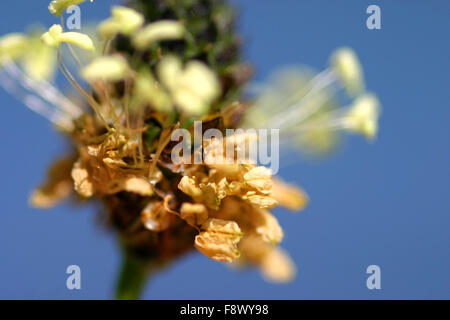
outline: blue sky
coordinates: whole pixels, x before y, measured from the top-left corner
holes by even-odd
[[[262,82],[271,72],[284,65],[305,64],[320,69],[326,67],[329,55],[337,46],[348,45],[355,49],[363,64],[368,88],[378,94],[383,105],[379,137],[373,145],[358,137],[347,137],[342,149],[332,158],[316,162],[297,157],[279,172],[286,180],[300,184],[309,194],[312,201],[305,211],[295,214],[279,209],[274,211],[285,231],[283,247],[289,251],[298,267],[297,279],[288,285],[275,285],[264,282],[255,270],[237,272],[200,254],[192,254],[151,280],[144,296],[149,299],[202,299],[312,299],[381,299],[450,298],[450,232],[450,143],[450,89],[449,53],[450,5],[447,1],[323,1],[279,1],[235,0],[235,5],[241,9],[239,27],[244,39],[246,57],[256,67],[255,81]],[[27,203],[28,194],[43,179],[47,165],[66,148],[65,142],[46,121],[28,110],[0,89],[0,100],[4,119],[0,131],[3,155],[0,159],[4,178],[0,188],[2,204],[0,230],[0,298],[57,299],[106,299],[111,297],[120,257],[114,236],[105,230],[97,220],[96,208],[65,205],[46,211],[31,209]],[[47,0],[23,2],[0,3],[0,34],[21,30],[33,22],[41,22],[47,26],[57,22],[46,10]],[[97,1],[94,5],[87,3],[82,5],[82,19],[104,18],[108,13],[109,1]],[[66,266],[78,264],[82,272],[82,290],[66,290]],[[381,7],[382,30],[368,30],[365,25],[366,9],[372,3]],[[367,290],[365,269],[372,264],[381,266],[381,290]]]

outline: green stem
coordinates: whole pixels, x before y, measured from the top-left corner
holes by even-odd
[[[125,253],[123,263],[121,268],[119,282],[116,290],[116,294],[115,298],[119,300],[132,300],[139,299],[142,292],[146,284],[148,277],[150,273],[150,269],[146,263],[128,253]]]

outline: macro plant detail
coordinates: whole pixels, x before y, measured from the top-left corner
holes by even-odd
[[[74,152],[56,161],[48,171],[48,180],[33,192],[29,203],[38,208],[50,208],[71,196],[83,201],[92,200],[101,203],[108,227],[117,234],[124,258],[116,294],[119,299],[138,298],[148,278],[194,249],[216,261],[258,267],[267,281],[288,282],[295,276],[295,267],[288,254],[277,245],[283,240],[283,230],[270,210],[279,205],[297,212],[307,206],[308,198],[304,190],[275,178],[271,170],[248,159],[245,163],[228,162],[210,146],[230,144],[236,154],[258,140],[258,136],[245,131],[222,140],[214,139],[204,140],[197,154],[218,161],[174,163],[170,155],[177,142],[171,138],[178,128],[194,132],[194,122],[201,121],[203,132],[209,129],[266,128],[279,129],[282,143],[306,152],[325,154],[336,146],[342,132],[360,134],[372,141],[376,136],[380,106],[375,95],[365,90],[362,68],[355,53],[349,48],[338,48],[331,56],[329,65],[322,73],[303,68],[279,72],[250,98],[244,94],[253,69],[240,58],[241,41],[235,30],[234,9],[223,0],[132,0],[111,8],[111,16],[97,25],[96,32],[92,35],[64,30],[64,12],[69,6],[81,4],[84,0],[53,0],[49,6],[49,12],[62,20],[46,30],[5,35],[0,40],[0,83],[8,92],[19,97],[29,108],[47,118],[70,142]],[[53,79],[57,68],[73,87],[79,98],[71,100],[57,88]]]

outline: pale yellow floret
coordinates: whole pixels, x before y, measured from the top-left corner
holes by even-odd
[[[332,56],[331,61],[332,68],[333,68],[341,80],[345,88],[349,94],[353,96],[358,94],[364,90],[364,82],[363,71],[359,60],[355,52],[349,48],[345,47],[337,50],[335,52]]]
[[[169,88],[176,88],[177,84],[177,79],[182,71],[182,65],[181,61],[177,57],[172,55],[168,55],[161,60],[157,66],[157,74],[159,79],[163,84]]]
[[[130,35],[143,25],[145,19],[143,15],[133,9],[121,6],[113,6],[111,11],[112,17],[104,21],[99,25],[98,30],[102,38],[112,38],[119,33],[126,35]]]
[[[93,60],[90,64],[83,68],[81,74],[83,78],[90,82],[93,82],[101,80],[110,81],[114,81],[123,80],[128,75],[129,69],[128,65],[126,61],[120,57],[116,56],[103,56]]]
[[[39,37],[34,36],[29,38],[28,46],[24,55],[22,58],[22,62],[25,73],[34,79],[39,80],[47,80],[52,79],[55,73],[56,69],[56,50],[53,48],[43,44]]]
[[[0,64],[2,59],[6,58],[14,60],[20,57],[25,54],[26,49],[28,42],[28,40],[25,35],[18,33],[12,33],[4,36],[0,38]]]
[[[64,10],[73,5],[77,5],[87,0],[53,0],[49,5],[48,10],[49,8],[50,13],[56,16],[60,16],[62,15]],[[89,1],[93,2],[93,0]]]
[[[86,50],[91,51],[95,50],[94,45],[90,37],[84,34],[76,32],[63,32],[61,25],[56,24],[50,27],[48,32],[44,33],[40,39],[47,45],[53,47],[59,47],[61,43],[67,43],[75,45],[81,48]]]
[[[347,115],[346,122],[347,127],[350,131],[363,134],[366,138],[370,140],[374,139],[377,133],[378,129],[378,119],[380,111],[380,105],[378,100],[376,96],[372,94],[366,94],[362,96],[357,98],[350,109]]]
[[[134,45],[137,49],[142,50],[149,48],[154,42],[165,40],[176,40],[181,39],[184,35],[185,31],[184,26],[180,23],[176,21],[166,20],[161,20],[150,24],[146,26],[137,32],[134,36],[132,41]]]
[[[208,111],[212,102],[219,97],[221,91],[219,82],[216,75],[208,66],[201,62],[197,61],[189,61],[183,70],[181,63],[177,58],[169,56],[161,61],[158,67],[158,75],[161,81],[169,90],[175,104],[181,108],[185,112],[190,115],[202,115]]]
[[[133,107],[139,108],[145,105],[150,105],[157,111],[162,112],[166,112],[171,110],[171,100],[168,94],[161,86],[159,82],[157,82],[149,71],[141,71],[136,78],[134,86],[135,86],[133,96]]]

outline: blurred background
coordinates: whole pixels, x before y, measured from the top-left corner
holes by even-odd
[[[376,143],[368,144],[361,137],[348,137],[340,151],[331,158],[319,161],[297,158],[281,159],[281,177],[303,186],[312,200],[305,211],[295,214],[280,209],[274,210],[286,234],[281,246],[289,251],[298,268],[297,278],[287,286],[265,283],[256,270],[237,272],[198,253],[186,257],[150,281],[144,295],[146,299],[450,299],[450,107],[450,43],[447,38],[450,27],[450,3],[446,1],[386,1],[380,0],[314,1],[234,0],[240,12],[239,28],[245,43],[245,57],[256,67],[255,82],[263,82],[271,72],[284,65],[305,64],[320,70],[326,67],[330,53],[336,48],[345,45],[354,48],[362,61],[369,90],[377,93],[383,106],[379,135]],[[47,166],[66,149],[65,141],[46,120],[31,112],[1,89],[0,100],[3,121],[0,130],[2,154],[0,165],[2,169],[0,241],[0,299],[107,299],[112,297],[120,256],[114,237],[99,224],[95,207],[74,207],[66,204],[45,212],[30,208],[27,203],[29,192],[43,180]],[[47,28],[58,21],[46,11],[49,0],[0,3],[0,34],[25,30],[28,25],[41,21]],[[111,3],[121,3],[116,0],[82,4],[82,23],[108,17]],[[81,267],[82,289],[69,291],[66,287],[66,268],[73,263]],[[368,290],[366,286],[366,268],[373,263],[381,267],[381,290]],[[381,30],[368,30],[366,8],[373,3],[381,7]]]

